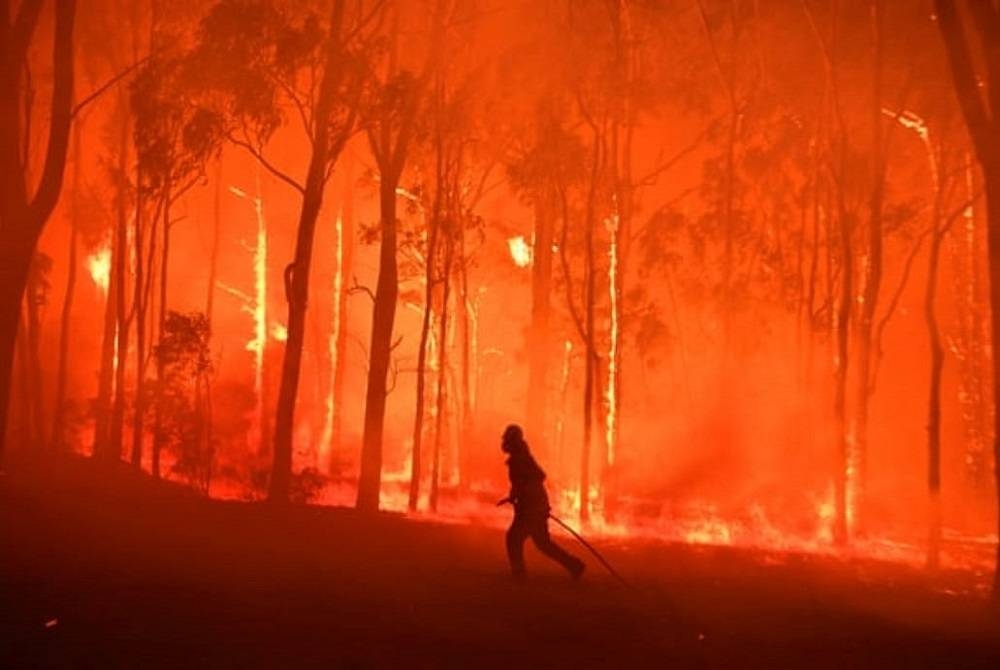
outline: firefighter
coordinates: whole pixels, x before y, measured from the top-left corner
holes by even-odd
[[[550,508],[548,498],[544,484],[545,474],[534,459],[524,438],[522,429],[516,425],[509,425],[503,433],[501,448],[508,456],[506,463],[511,484],[509,497],[500,501],[498,505],[512,503],[515,511],[513,521],[506,535],[506,548],[513,576],[523,578],[525,574],[523,545],[530,536],[539,551],[563,566],[574,579],[580,579],[586,565],[578,558],[567,552],[552,541],[549,534],[548,523]]]

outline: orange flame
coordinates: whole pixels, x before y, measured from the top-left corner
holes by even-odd
[[[102,246],[86,259],[86,265],[89,273],[94,283],[106,298],[109,290],[110,281],[111,259],[111,248],[109,243],[105,242]]]
[[[518,236],[507,239],[510,254],[513,261],[518,267],[524,268],[529,266],[532,261],[532,249],[530,244],[525,240],[524,236]]]

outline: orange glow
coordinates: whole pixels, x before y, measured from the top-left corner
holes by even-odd
[[[268,317],[267,300],[268,235],[263,202],[260,192],[260,177],[258,169],[255,175],[257,195],[251,199],[255,215],[256,229],[255,243],[252,249],[253,284],[254,288],[253,296],[245,299],[243,309],[253,317],[253,335],[246,344],[246,349],[254,354],[254,385],[257,404],[254,416],[255,431],[262,444],[269,437],[264,434],[264,361],[267,339],[267,321]],[[242,199],[250,199],[246,192],[235,186],[229,186],[230,193]],[[277,331],[271,334],[277,339]]]
[[[329,384],[324,402],[323,429],[317,451],[319,461],[318,466],[322,468],[329,460],[330,451],[332,447],[335,412],[340,410],[335,405],[335,380],[337,367],[342,363],[338,360],[338,342],[340,337],[342,316],[340,298],[343,288],[344,239],[343,234],[343,211],[337,213],[334,228],[335,236],[334,273],[331,302],[332,310],[331,327],[327,344],[330,367]]]
[[[994,356],[1000,354],[991,323],[998,256],[990,253],[993,180],[966,122],[945,46],[923,3],[896,2],[880,39],[872,22],[884,2],[719,2],[280,3],[267,0],[213,0],[207,3],[133,3],[121,17],[81,6],[72,90],[87,112],[69,115],[81,146],[69,149],[62,181],[46,174],[49,111],[56,98],[49,65],[57,3],[41,3],[40,34],[20,77],[23,140],[8,163],[26,175],[0,175],[38,197],[28,213],[55,202],[30,251],[38,253],[13,336],[8,442],[41,431],[82,452],[120,431],[145,468],[150,444],[162,442],[168,479],[203,468],[211,490],[239,499],[287,498],[334,505],[373,507],[379,481],[382,508],[407,513],[411,489],[426,510],[433,470],[435,509],[413,518],[503,526],[510,515],[491,506],[510,486],[498,437],[517,423],[544,473],[554,513],[575,521],[583,511],[586,536],[918,562],[934,526],[954,564],[971,571],[997,542]],[[170,312],[198,321],[199,375],[179,383],[163,363],[170,344],[191,345]],[[978,39],[969,54],[984,104],[999,97],[984,68],[989,45]],[[117,21],[131,48],[92,54],[96,35]],[[942,227],[938,256],[929,253],[933,216]],[[346,53],[353,66],[332,71],[324,63]],[[151,44],[170,35],[163,61]]]
[[[100,291],[102,295],[106,297],[108,293],[110,281],[111,259],[111,248],[109,242],[105,242],[100,248],[87,257],[86,262],[87,270],[94,284]]]
[[[607,449],[607,461],[609,465],[615,463],[617,444],[618,400],[617,396],[618,376],[619,341],[620,332],[618,299],[619,283],[619,274],[618,263],[619,257],[618,244],[619,218],[617,213],[606,222],[610,239],[608,251],[609,273],[609,315],[610,319],[609,334],[608,367],[606,394],[606,415],[605,438]]]
[[[518,236],[509,238],[507,242],[511,258],[516,266],[523,268],[528,267],[532,261],[532,249],[530,245],[526,240],[524,236]]]

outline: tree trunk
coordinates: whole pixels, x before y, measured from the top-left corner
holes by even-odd
[[[413,512],[418,508],[422,471],[422,455],[426,393],[426,373],[428,348],[433,310],[433,296],[436,279],[434,269],[437,253],[437,244],[439,225],[438,206],[436,202],[431,218],[425,264],[425,288],[424,305],[421,326],[416,375],[416,396],[411,458],[411,476],[408,503],[408,508]]]
[[[1000,100],[1000,56],[992,42],[1000,20],[1000,11],[991,3],[969,3],[968,7],[976,20],[970,22],[986,47],[983,59],[986,71],[986,77],[979,77],[975,71],[975,59],[969,49],[970,45],[953,0],[935,0],[935,8],[939,27],[948,56],[959,102],[984,175],[987,201],[987,231],[988,269],[990,281],[990,309],[993,379],[993,404],[994,477],[998,493],[997,504],[1000,511],[1000,411],[996,411],[996,405],[1000,400],[1000,323],[1000,141],[998,137],[999,122],[997,104]],[[1000,603],[1000,543],[997,544],[993,596],[994,602]],[[984,80],[988,84],[986,92],[992,101],[988,109],[985,104],[980,89]],[[1000,533],[1000,512],[996,522]]]
[[[874,43],[873,77],[871,113],[872,129],[872,180],[869,200],[868,257],[865,267],[863,293],[858,321],[857,376],[857,412],[854,435],[854,452],[848,455],[852,477],[849,483],[854,530],[864,533],[864,514],[867,477],[868,424],[871,393],[871,370],[873,321],[879,299],[883,270],[883,234],[882,213],[884,196],[885,166],[883,131],[882,84],[882,42],[880,0],[872,0],[871,8]]]
[[[135,393],[132,435],[131,464],[137,468],[142,468],[144,440],[144,421],[147,402],[147,387],[146,372],[148,361],[148,346],[147,339],[149,298],[147,288],[153,274],[153,265],[155,257],[155,242],[160,212],[154,212],[149,232],[149,247],[148,254],[144,248],[145,231],[140,214],[143,198],[137,194],[134,248],[135,252],[135,273],[133,299],[134,317],[136,324],[135,381]],[[141,169],[137,174],[137,184],[142,182]]]
[[[34,255],[25,298],[25,304],[27,316],[25,333],[26,355],[26,377],[28,393],[25,398],[28,409],[28,423],[30,443],[33,449],[43,448],[48,442],[44,433],[44,382],[40,355],[41,333],[41,310],[45,303],[47,291],[47,275],[50,269],[50,259],[37,251]]]
[[[162,246],[159,285],[159,306],[157,331],[159,343],[163,341],[167,310],[170,240],[170,209],[171,195],[168,187],[163,194],[162,219]],[[154,478],[159,478],[161,474],[161,454],[164,443],[163,428],[163,407],[162,396],[165,377],[165,368],[162,356],[156,355],[156,390],[157,398],[155,403],[153,420],[152,471]]]
[[[989,169],[986,179],[986,185],[988,216],[988,243],[990,290],[992,360],[993,368],[993,389],[994,407],[1000,396],[1000,353],[1000,314],[1000,147],[997,147],[997,164]],[[1000,491],[1000,411],[993,410],[993,427],[994,474],[997,491]],[[1000,603],[1000,569],[995,572],[993,598]],[[996,549],[996,566],[1000,567],[1000,541]],[[998,513],[998,533],[1000,533],[1000,513]],[[998,510],[1000,510],[1000,495],[998,495]]]
[[[269,493],[269,499],[274,502],[287,502],[291,486],[295,403],[297,396],[304,342],[309,280],[316,223],[321,209],[331,154],[331,115],[341,70],[337,65],[344,11],[344,1],[336,0],[331,11],[331,28],[324,70],[318,96],[312,144],[313,148],[307,175],[299,221],[294,260],[285,268],[284,285],[288,309],[287,339],[285,345],[275,422],[273,461]]]
[[[445,242],[445,257],[441,274],[442,288],[441,310],[439,320],[439,341],[438,352],[434,446],[429,504],[431,512],[436,512],[439,493],[441,461],[442,439],[448,440],[442,433],[447,433],[445,418],[448,412],[447,402],[448,330],[448,317],[450,294],[452,255],[454,248],[454,240],[449,230],[444,231]]]
[[[305,334],[309,278],[315,229],[322,203],[327,157],[326,147],[321,147],[317,144],[314,149],[300,215],[294,261],[285,268],[284,285],[288,304],[287,331],[275,422],[273,465],[269,496],[272,501],[287,502],[291,483],[295,404],[300,376]]]
[[[5,382],[0,385],[0,466],[2,466],[4,454],[3,448],[6,441],[8,411],[10,404],[10,393],[13,377],[15,351],[17,344],[23,293],[29,270],[28,256],[18,256],[15,250],[11,249],[0,258],[0,382]]]
[[[336,358],[336,365],[333,371],[333,396],[334,410],[332,432],[331,459],[335,459],[337,451],[342,447],[343,431],[345,373],[347,368],[348,318],[348,304],[349,288],[347,279],[352,275],[353,262],[354,232],[353,164],[346,156],[347,163],[344,169],[344,186],[340,241],[341,247],[339,272],[342,279],[340,292],[337,297],[339,325],[335,344]]]
[[[944,361],[944,351],[935,311],[935,306],[940,250],[945,231],[939,229],[938,210],[936,206],[933,223],[932,238],[929,256],[929,265],[924,304],[924,313],[930,344],[930,377],[927,427],[928,433],[928,469],[929,525],[927,566],[935,570],[939,565],[941,534],[941,510],[940,499],[941,477],[941,383]]]
[[[841,283],[835,327],[836,335],[836,358],[834,407],[836,430],[836,448],[834,481],[835,515],[834,537],[837,544],[845,544],[849,539],[850,515],[848,493],[848,473],[850,453],[850,437],[847,422],[847,409],[846,405],[849,357],[849,337],[851,306],[854,299],[853,290],[853,275],[854,269],[851,227],[842,185],[838,185],[839,248],[841,259]],[[841,137],[841,175],[845,175],[844,168],[846,161],[846,140]]]
[[[41,3],[19,7],[19,15],[28,18],[12,26],[10,16],[0,17],[0,28],[4,37],[0,45],[0,175],[0,227],[4,232],[0,244],[3,254],[0,258],[0,465],[3,460],[6,447],[6,423],[10,398],[14,351],[20,317],[20,308],[30,261],[43,228],[56,204],[61,190],[68,148],[73,94],[73,34],[76,9],[75,0],[65,0],[55,4],[55,21],[53,43],[53,86],[44,166],[34,196],[29,196],[26,175],[20,160],[24,130],[22,122],[22,78]]]
[[[536,195],[532,279],[531,322],[529,328],[527,342],[529,371],[528,378],[526,417],[526,428],[532,442],[544,454],[548,444],[547,420],[548,384],[548,364],[551,351],[551,339],[549,328],[551,308],[552,274],[552,250],[554,238],[551,207],[547,200],[547,194]]]
[[[370,360],[367,386],[360,474],[356,507],[361,510],[374,511],[378,509],[381,480],[382,441],[387,390],[387,377],[392,347],[392,338],[398,289],[398,273],[396,255],[396,180],[389,175],[383,174],[380,187],[381,232],[379,270],[373,310],[372,330],[369,351]]]
[[[127,203],[128,184],[126,176],[129,164],[129,142],[130,138],[129,123],[122,123],[119,151],[118,173],[120,181],[117,208],[116,240],[115,245],[117,252],[114,257],[116,267],[115,276],[116,288],[115,310],[117,326],[117,338],[115,350],[115,379],[110,431],[111,448],[117,460],[121,458],[122,454],[125,405],[127,358],[129,333],[130,327],[126,309],[127,297],[126,287],[127,283],[128,254],[127,233],[128,220]],[[128,104],[123,98],[122,109],[127,116]]]
[[[67,260],[67,280],[60,320],[60,333],[51,445],[53,450],[65,450],[67,446],[65,433],[66,397],[68,378],[70,339],[72,324],[72,313],[78,269],[79,217],[82,163],[83,159],[81,149],[82,122],[78,121],[73,131],[72,152],[74,157],[72,183],[73,194],[70,217],[70,236]]]
[[[118,265],[112,261],[109,271],[109,278],[104,307],[103,332],[95,416],[95,427],[93,452],[94,458],[109,459],[112,455],[110,430],[115,372],[116,313],[115,309],[117,286],[115,275]],[[112,259],[123,251],[115,248],[114,236],[110,242]]]
[[[459,317],[462,347],[461,352],[461,428],[458,446],[458,461],[459,485],[464,488],[469,478],[471,459],[471,448],[475,427],[475,390],[472,369],[472,345],[473,331],[469,312],[474,309],[469,293],[469,260],[466,255],[465,236],[465,228],[463,224],[459,230],[459,259],[460,303],[455,312]]]

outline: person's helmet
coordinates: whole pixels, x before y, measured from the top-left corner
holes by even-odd
[[[523,431],[519,425],[511,424],[506,427],[502,437],[502,450],[506,452],[510,452],[513,446],[523,444],[524,440],[523,435]]]

